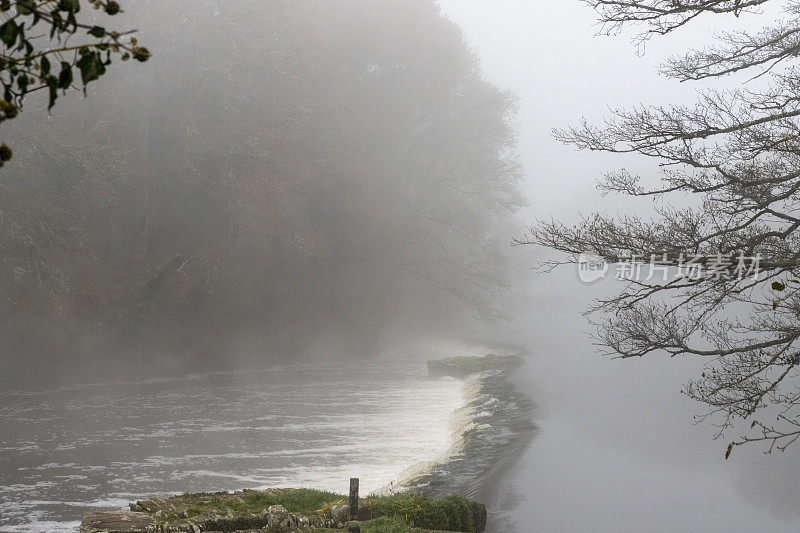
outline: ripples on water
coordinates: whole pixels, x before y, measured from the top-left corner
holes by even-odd
[[[127,384],[103,384],[35,393],[0,393],[0,531],[76,531],[81,515],[96,508],[124,508],[129,501],[150,495],[266,487],[306,486],[345,493],[349,476],[360,476],[363,492],[377,491],[406,478],[420,466],[441,460],[455,445],[451,414],[467,402],[468,385],[454,380],[427,381],[424,362],[382,361],[316,364],[312,368],[288,366],[259,371],[216,373]]]

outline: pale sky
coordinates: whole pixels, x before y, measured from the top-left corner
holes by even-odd
[[[574,219],[576,212],[597,209],[615,212],[621,208],[641,210],[641,201],[629,202],[618,197],[603,200],[594,188],[598,171],[625,165],[651,176],[655,175],[653,163],[594,153],[580,153],[553,140],[550,129],[578,123],[582,117],[599,122],[611,107],[630,107],[637,104],[692,103],[697,87],[662,78],[657,68],[665,58],[706,42],[712,31],[742,23],[757,27],[761,25],[759,17],[743,20],[732,17],[703,20],[668,37],[651,40],[642,54],[633,41],[637,31],[632,29],[618,36],[599,36],[594,11],[577,0],[438,0],[444,13],[463,28],[467,40],[477,51],[486,77],[499,86],[513,90],[520,97],[519,123],[521,159],[526,169],[526,189],[531,205],[530,214]],[[734,86],[739,80],[723,81]]]

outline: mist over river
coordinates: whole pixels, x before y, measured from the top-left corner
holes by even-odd
[[[703,417],[715,408],[765,436],[776,412],[800,414],[800,262],[800,67],[800,0],[448,0],[96,1],[4,0],[0,5],[1,122],[14,118],[0,142],[0,533],[77,531],[83,514],[151,496],[261,488],[306,487],[346,493],[350,477],[359,477],[362,494],[409,489],[435,496],[459,494],[486,504],[488,533],[571,532],[800,532],[800,440],[785,453],[764,454],[763,442],[727,447],[744,436],[738,426],[724,433]],[[660,271],[684,265],[684,252],[703,252],[709,258],[760,257],[771,277],[755,280],[751,303],[724,268],[684,286],[647,278],[653,294],[635,298],[612,273],[586,284],[569,265],[546,274],[539,261],[587,257],[655,259]],[[488,371],[462,379],[428,379],[426,359],[489,353],[523,355],[526,364],[512,372]],[[594,319],[606,322],[605,346],[626,360],[600,356],[584,311],[596,300],[623,296]],[[677,308],[656,299],[668,288],[686,292]],[[703,404],[681,394],[690,380],[714,386],[690,390]],[[482,522],[461,513],[462,530]]]
[[[526,365],[515,376],[514,383],[537,401],[533,415],[538,431],[527,451],[497,489],[490,506],[517,525],[516,531],[710,532],[794,532],[800,530],[800,514],[795,504],[800,484],[800,466],[791,451],[764,455],[764,447],[755,446],[738,450],[726,461],[724,455],[727,442],[738,434],[730,431],[725,438],[713,440],[714,428],[707,422],[695,423],[693,416],[704,412],[704,407],[679,393],[684,383],[696,375],[701,360],[656,356],[624,361],[599,355],[588,334],[591,329],[581,313],[591,301],[615,289],[616,280],[610,279],[590,285],[580,284],[575,266],[567,266],[545,276],[536,276],[521,293],[527,301],[515,327],[505,332],[505,337],[531,349]]]
[[[583,292],[562,290],[577,282],[575,271],[567,267],[547,276],[538,276],[522,290],[512,325],[476,331],[476,336],[503,338],[527,354],[524,366],[510,381],[427,379],[425,358],[485,351],[464,345],[442,352],[410,348],[369,360],[332,362],[192,375],[181,378],[80,386],[48,391],[2,393],[0,416],[0,531],[76,531],[79,518],[91,509],[120,508],[146,495],[264,487],[306,486],[343,492],[348,476],[359,475],[364,492],[396,487],[413,478],[432,493],[463,492],[487,503],[489,532],[568,531],[798,531],[798,514],[793,503],[797,490],[798,468],[790,454],[764,455],[756,447],[738,451],[726,462],[723,440],[712,440],[713,427],[692,422],[700,407],[678,393],[682,383],[696,372],[695,361],[654,357],[640,361],[618,361],[598,356],[579,314],[589,300],[613,289],[614,280],[583,286]],[[477,437],[473,443],[463,441],[465,432]]]

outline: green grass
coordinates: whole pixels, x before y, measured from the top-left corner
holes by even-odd
[[[272,505],[282,505],[290,512],[309,516],[316,514],[322,509],[333,503],[345,502],[346,498],[342,495],[329,492],[310,489],[297,489],[274,495],[261,491],[245,492],[243,498],[250,508],[256,507],[256,512],[262,511]]]
[[[361,533],[409,533],[418,531],[418,530],[411,528],[399,519],[390,517],[383,517],[366,522],[360,526]]]
[[[186,494],[165,499],[153,498],[137,502],[139,506],[151,515],[155,515],[158,523],[191,522],[206,522],[228,530],[232,528],[262,527],[263,515],[259,517],[270,505],[283,505],[289,512],[301,515],[331,518],[331,505],[346,503],[346,497],[340,494],[310,489],[279,489],[275,490],[191,494]],[[370,521],[361,530],[367,532],[373,531],[383,533],[415,531],[409,528],[463,532],[475,531],[475,517],[484,514],[484,505],[459,496],[448,496],[435,500],[419,494],[401,493],[384,496],[370,496],[361,499],[359,518]],[[212,519],[214,515],[221,520]]]
[[[400,521],[407,526],[427,529],[466,532],[471,532],[475,530],[474,517],[482,513],[484,509],[483,505],[460,496],[452,495],[435,500],[430,499],[423,495],[410,493],[403,493],[386,496],[372,496],[364,499],[361,505],[368,510],[369,518],[382,517],[390,517]]]
[[[136,502],[151,514],[162,511],[158,521],[162,523],[182,519],[191,519],[204,514],[211,513],[222,516],[235,516],[261,513],[271,505],[283,505],[289,512],[310,516],[317,514],[324,514],[331,504],[344,501],[344,496],[334,493],[310,489],[295,489],[291,490],[259,491],[247,491],[230,494],[225,492],[215,493],[186,494],[165,499],[153,498]]]

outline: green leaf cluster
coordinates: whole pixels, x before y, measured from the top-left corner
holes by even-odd
[[[48,109],[52,108],[60,95],[73,88],[77,69],[84,93],[88,84],[103,76],[115,55],[124,61],[131,57],[142,62],[150,58],[150,51],[138,45],[135,37],[129,37],[132,31],[120,32],[93,23],[89,24],[79,19],[83,0],[0,0],[0,39],[3,49],[0,53],[0,81],[3,101],[0,105],[0,122],[16,117],[22,108],[26,95],[45,89],[48,95]],[[122,12],[120,4],[113,0],[87,0],[95,10],[102,10],[110,17]],[[11,158],[11,150],[5,145],[0,154],[0,166]]]

